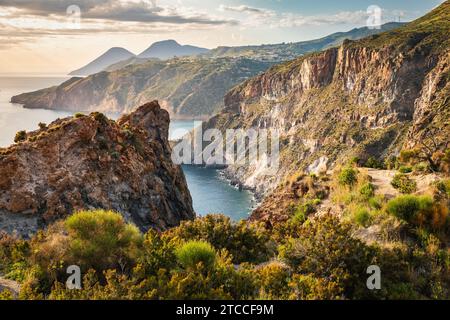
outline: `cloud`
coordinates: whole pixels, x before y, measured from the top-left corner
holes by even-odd
[[[201,30],[230,25],[237,25],[239,21],[218,17],[214,17],[204,12],[187,7],[177,6],[158,6],[155,0],[121,1],[115,0],[60,0],[56,1],[42,0],[0,0],[0,41],[2,41],[2,48],[48,36],[75,36],[87,34],[112,33],[145,33],[152,32],[156,33],[175,32],[183,30]],[[67,13],[68,7],[80,9],[79,19],[71,14]]]
[[[230,6],[222,5],[218,8],[222,11],[237,12],[242,13],[261,14],[265,14],[272,11],[269,10],[260,8],[252,7],[244,5],[238,6]]]
[[[367,12],[363,11],[349,11],[345,12],[340,12],[335,14],[329,15],[318,15],[306,16],[295,14],[285,13],[279,16],[279,19],[273,23],[279,27],[299,27],[308,25],[311,26],[332,25],[347,24],[365,24],[367,20],[368,16]]]
[[[180,24],[230,25],[237,24],[237,21],[229,19],[220,19],[208,16],[206,13],[197,12],[191,9],[187,8],[164,6],[158,6],[156,1],[142,1],[136,2],[132,1],[102,0],[64,0],[53,1],[43,0],[0,0],[0,9],[15,9],[14,14],[17,17],[44,16],[49,18],[62,17],[67,17],[67,9],[75,3],[80,9],[81,17],[94,20],[107,21],[132,22]]]

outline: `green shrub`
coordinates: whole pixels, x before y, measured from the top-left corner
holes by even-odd
[[[311,275],[294,274],[288,285],[291,290],[289,298],[291,300],[327,300],[342,299],[343,295],[342,288],[336,283],[323,278],[318,278]]]
[[[347,298],[351,298],[354,291],[358,288],[367,290],[365,287],[366,280],[365,273],[366,268],[370,265],[370,250],[364,243],[352,236],[352,229],[350,225],[341,223],[338,218],[331,215],[325,215],[308,223],[309,220],[298,228],[298,238],[291,238],[283,245],[279,247],[279,255],[280,259],[291,267],[294,273],[308,274],[318,278],[328,279],[328,281],[336,283],[344,293],[346,293]]]
[[[366,161],[365,166],[365,167],[370,168],[379,169],[383,169],[384,167],[383,162],[378,160],[373,157],[371,157]]]
[[[417,160],[419,156],[420,152],[420,150],[416,149],[412,149],[410,150],[403,150],[400,152],[399,161],[402,163],[406,164],[411,163],[415,163]]]
[[[271,244],[269,234],[261,224],[254,223],[250,223],[246,221],[241,221],[237,223],[232,222],[229,217],[222,215],[209,215],[190,221],[183,221],[179,227],[171,229],[166,233],[169,237],[182,240],[186,242],[192,240],[204,241],[209,243],[217,250],[225,249],[233,256],[233,263],[238,264],[243,262],[256,263],[260,263],[268,260],[273,254],[273,248]]]
[[[370,212],[365,208],[358,208],[353,214],[353,218],[355,222],[359,225],[367,228],[370,222],[371,218]]]
[[[102,124],[106,124],[108,122],[108,118],[102,113],[98,112],[93,112],[91,115],[95,120]]]
[[[400,166],[400,168],[398,170],[399,172],[404,174],[409,173],[411,173],[413,170],[411,166]]]
[[[157,275],[158,271],[161,269],[169,270],[175,268],[176,264],[175,246],[174,242],[167,238],[168,237],[163,237],[157,232],[151,229],[146,233],[142,248],[143,250],[141,257],[140,255],[139,261],[145,270],[145,274],[148,276],[149,274],[153,275]]]
[[[92,211],[83,211],[76,213],[68,218],[65,222],[65,226],[69,237],[69,256],[76,262],[87,269],[92,268],[99,270],[103,270],[109,268],[121,267],[136,258],[136,252],[142,241],[142,236],[138,229],[134,225],[126,223],[121,215],[111,211],[96,210]]]
[[[375,186],[369,182],[367,182],[360,188],[359,192],[361,196],[362,196],[367,200],[373,197],[375,193]]]
[[[410,179],[407,175],[403,174],[396,174],[393,179],[391,183],[392,186],[399,191],[404,194],[409,194],[414,192],[417,190],[417,186],[416,182]]]
[[[42,130],[47,128],[47,125],[44,123],[40,122],[38,125],[41,130],[42,128]]]
[[[433,205],[433,201],[430,197],[426,196],[422,196],[404,195],[391,200],[387,204],[387,212],[409,223],[412,223],[417,220],[419,213],[428,211],[432,209]]]
[[[85,116],[83,113],[78,112],[74,114],[74,118],[81,118]]]
[[[340,173],[339,172],[338,180],[341,185],[348,186],[350,187],[354,185],[357,182],[358,170],[351,167],[347,167],[343,169],[342,169]]]
[[[446,180],[441,180],[436,183],[436,186],[438,190],[444,194],[446,194],[447,197],[450,198],[450,179],[444,179]]]
[[[370,208],[378,210],[382,208],[383,204],[382,198],[381,200],[380,197],[372,197],[368,199],[368,203],[370,207]]]
[[[16,143],[18,143],[26,140],[27,136],[26,131],[22,130],[23,131],[18,131],[15,136],[14,141]]]
[[[208,269],[212,268],[215,262],[216,258],[216,253],[213,247],[209,243],[202,241],[189,241],[176,250],[175,253],[179,263],[186,269],[195,269],[200,262],[202,265]]]
[[[272,262],[263,266],[257,270],[260,281],[260,298],[269,300],[274,299],[286,299],[289,294],[289,289],[288,284],[290,276],[289,268],[286,266],[278,262]]]
[[[321,199],[314,199],[316,200],[311,200],[304,203],[300,204],[296,207],[292,218],[294,222],[303,223],[308,217],[308,216],[316,212],[316,207],[321,203]]]
[[[412,168],[414,172],[423,173],[428,172],[429,170],[429,165],[427,163],[421,162],[417,164]]]

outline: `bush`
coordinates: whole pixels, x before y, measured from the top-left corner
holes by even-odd
[[[352,167],[348,167],[343,169],[342,169],[340,173],[339,172],[338,180],[341,185],[352,187],[357,181],[357,177],[358,173],[357,169],[351,168]]]
[[[347,298],[352,298],[352,295],[357,288],[364,289],[366,281],[365,272],[366,268],[370,265],[370,250],[365,244],[352,236],[352,229],[350,225],[341,223],[338,218],[331,215],[325,215],[315,220],[306,223],[299,227],[298,234],[298,238],[292,238],[288,240],[286,244],[279,247],[279,256],[281,260],[285,262],[293,269],[294,273],[309,274],[314,277],[326,279],[331,282],[336,283],[343,291]]]
[[[69,256],[78,264],[86,268],[93,268],[99,270],[118,267],[124,268],[127,264],[136,258],[136,252],[142,241],[142,236],[138,229],[133,225],[126,223],[121,215],[111,211],[96,210],[92,211],[83,211],[76,213],[68,218],[65,222],[65,226],[69,237]]]
[[[436,188],[437,188],[439,192],[441,192],[446,195],[447,198],[450,198],[450,179],[444,179],[446,180],[441,180],[436,183]]]
[[[362,197],[367,200],[373,197],[375,193],[375,186],[369,182],[367,182],[360,188],[359,192]]]
[[[47,128],[47,125],[44,123],[40,122],[38,125],[41,130],[42,128],[42,130]]]
[[[23,131],[18,131],[15,136],[14,141],[16,143],[18,143],[26,140],[27,136],[26,131],[22,130]]]
[[[429,170],[429,166],[428,164],[424,162],[421,162],[417,164],[411,169],[415,172],[422,173],[428,172]]]
[[[291,300],[326,300],[343,299],[343,295],[342,290],[337,283],[326,280],[328,279],[314,277],[313,275],[308,275],[294,274],[291,280],[288,285],[291,290],[289,298]]]
[[[365,208],[358,208],[353,214],[354,221],[359,225],[367,228],[370,222],[371,218],[370,212]]]
[[[94,112],[90,114],[96,121],[102,124],[104,124],[108,123],[109,120],[108,119],[103,113],[99,112]]]
[[[387,212],[413,225],[428,228],[434,230],[439,230],[445,227],[448,223],[448,208],[444,205],[440,203],[434,202],[432,198],[428,196],[418,196],[406,195],[395,198],[387,203]]]
[[[433,206],[433,201],[430,197],[422,196],[404,195],[406,196],[400,196],[392,200],[387,203],[387,212],[394,215],[399,218],[408,222],[411,222],[417,215],[421,210],[428,210]]]
[[[139,263],[141,264],[144,269],[146,275],[157,275],[158,271],[161,269],[169,270],[175,268],[176,264],[175,245],[173,241],[171,241],[166,237],[161,236],[160,234],[152,229],[151,229],[146,233],[145,237],[142,248],[143,248],[143,252],[139,259]]]
[[[243,262],[256,263],[260,263],[268,260],[273,253],[273,249],[270,242],[270,236],[262,225],[245,221],[241,221],[238,223],[231,222],[230,218],[223,215],[209,215],[190,221],[183,221],[179,227],[171,229],[167,232],[167,236],[186,242],[192,240],[204,241],[209,243],[217,250],[225,249],[233,256],[233,263],[238,264]]]
[[[79,119],[77,118],[81,118],[85,116],[83,113],[78,113],[80,112],[74,114],[74,118]]]
[[[379,169],[383,169],[384,167],[384,166],[383,162],[378,160],[373,157],[371,157],[366,161],[365,166],[365,167],[370,168]]]
[[[409,173],[411,173],[413,170],[411,166],[401,166],[398,170],[399,172],[404,174]]]
[[[414,192],[417,190],[417,186],[416,182],[410,179],[407,175],[403,174],[396,174],[393,179],[391,183],[392,186],[399,191],[404,194],[409,194]]]
[[[209,243],[202,241],[189,241],[176,250],[175,253],[179,263],[186,269],[195,269],[200,262],[202,265],[208,269],[213,268],[216,258],[216,253],[213,247]]]
[[[411,149],[413,150],[402,150],[400,153],[399,160],[401,163],[408,164],[417,162],[418,158],[419,158],[420,150],[416,149]]]
[[[260,291],[259,295],[261,299],[286,299],[289,293],[289,289],[288,285],[290,276],[289,268],[281,263],[277,262],[270,262],[257,270],[260,281]]]
[[[368,203],[370,207],[370,208],[378,210],[382,208],[383,204],[383,199],[377,196],[378,197],[372,197],[368,199]]]

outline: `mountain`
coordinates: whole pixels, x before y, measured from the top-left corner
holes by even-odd
[[[355,41],[346,40],[340,47],[334,47],[321,52],[309,54],[289,62],[278,65],[232,89],[226,96],[224,110],[204,124],[204,130],[217,127],[223,131],[230,129],[274,129],[280,131],[280,165],[275,173],[249,164],[228,166],[226,173],[229,178],[255,191],[267,201],[263,203],[264,210],[256,211],[255,216],[273,221],[278,211],[286,213],[289,202],[277,203],[272,201],[284,192],[283,183],[303,172],[304,174],[326,172],[354,158],[364,163],[371,157],[380,161],[396,156],[403,150],[416,150],[427,155],[427,160],[430,164],[447,159],[450,133],[450,37],[450,0],[427,15],[398,29]]]
[[[189,45],[181,45],[174,40],[167,40],[154,43],[148,48],[140,54],[139,53],[138,58],[156,58],[164,60],[169,59],[176,57],[191,56],[206,53],[210,50],[206,49]]]
[[[107,67],[111,65],[119,62],[125,60],[135,57],[135,55],[129,51],[123,48],[115,47],[110,49],[99,57],[85,66],[69,73],[69,75],[85,76],[97,73],[103,71]]]
[[[162,61],[152,58],[133,57],[111,65],[105,69],[111,73],[102,72],[83,79],[74,78],[58,86],[16,96],[12,98],[12,102],[24,104],[26,108],[46,108],[50,109],[122,112],[129,112],[135,105],[139,105],[150,99],[158,99],[165,108],[170,111],[172,118],[204,118],[213,115],[223,107],[223,97],[226,92],[241,82],[266,70],[280,60],[288,60],[307,52],[342,43],[347,38],[357,38],[399,26],[395,23],[385,25],[380,29],[371,30],[367,28],[356,29],[346,33],[338,33],[322,39],[292,44],[287,44],[247,47],[225,48],[213,50],[209,53],[193,57],[178,58]],[[151,47],[160,47],[156,44]]]
[[[253,59],[276,62],[281,62],[291,60],[305,54],[323,50],[329,48],[340,45],[345,40],[355,40],[401,27],[404,23],[391,22],[382,25],[379,29],[369,28],[368,27],[356,28],[347,32],[338,32],[319,39],[300,42],[263,45],[234,47],[219,47],[210,51],[206,56],[215,57],[250,57]]]
[[[79,210],[94,209],[113,210],[122,214],[126,220],[132,222],[143,231],[153,228],[163,230],[178,225],[181,220],[193,219],[195,215],[193,210],[191,197],[181,168],[173,164],[168,138],[169,126],[169,114],[161,109],[156,101],[139,107],[134,113],[122,117],[117,122],[107,119],[103,114],[97,113],[60,119],[37,131],[22,134],[18,143],[7,148],[0,148],[0,229],[9,232],[15,230],[24,236],[33,233],[54,221]]]

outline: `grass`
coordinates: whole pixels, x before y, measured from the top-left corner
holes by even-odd
[[[208,242],[202,241],[189,241],[177,249],[175,253],[179,263],[186,269],[196,268],[201,262],[205,268],[211,268],[215,263],[216,258],[216,254],[215,250]]]

